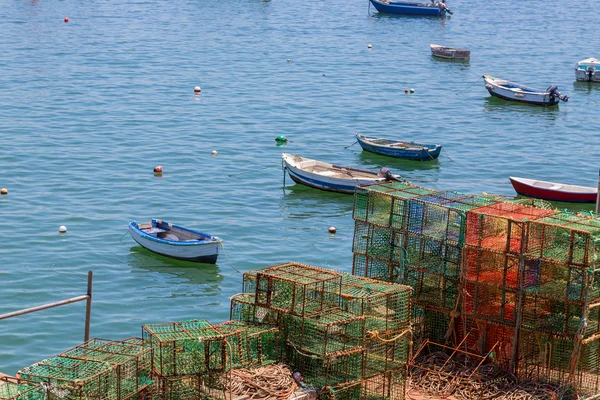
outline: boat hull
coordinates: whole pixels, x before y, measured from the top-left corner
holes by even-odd
[[[425,145],[415,144],[415,146],[422,146],[422,149],[406,149],[398,148],[382,145],[377,145],[364,140],[361,136],[357,136],[357,140],[361,147],[366,151],[390,157],[416,161],[423,161],[434,160],[438,158],[441,152],[441,146],[437,145]]]
[[[435,45],[430,45],[432,56],[445,59],[460,60],[466,60],[470,59],[470,50],[452,48]]]
[[[198,241],[188,241],[174,242],[158,239],[146,234],[138,228],[136,223],[132,222],[129,226],[129,231],[132,238],[141,246],[155,253],[165,256],[186,261],[202,263],[215,264],[217,260],[219,252],[220,241],[212,241],[205,243],[201,243]]]
[[[575,67],[575,75],[577,81],[594,82],[600,82],[600,60],[593,58],[588,58],[577,63]]]
[[[588,192],[577,192],[560,190],[556,190],[534,186],[515,179],[511,177],[510,180],[513,187],[518,194],[525,196],[551,201],[569,202],[576,203],[595,203],[597,196],[597,190],[590,187]]]
[[[553,106],[558,104],[560,100],[548,92],[519,85],[508,81],[499,80],[484,74],[485,88],[492,96],[506,100],[542,106]]]
[[[423,5],[419,3],[399,2],[391,2],[387,3],[376,0],[370,0],[379,13],[410,15],[433,16],[438,16],[445,15],[445,11],[436,6]]]

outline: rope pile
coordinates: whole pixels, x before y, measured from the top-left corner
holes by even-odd
[[[242,368],[230,370],[229,378],[226,384],[226,392],[244,399],[263,400],[278,400],[287,399],[297,390],[297,385],[292,376],[291,370],[286,366],[282,364],[274,364],[250,370]]]
[[[488,364],[482,365],[475,371],[478,363],[464,358],[451,359],[448,354],[441,352],[434,352],[416,359],[410,368],[407,394],[410,400],[411,390],[418,389],[427,394],[445,397],[452,396],[458,399],[475,400],[555,400],[562,399],[565,394],[565,389],[557,386],[539,382],[518,382],[514,376],[503,372],[493,365]]]

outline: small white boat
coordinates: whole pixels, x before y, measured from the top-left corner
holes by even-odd
[[[575,73],[577,81],[600,82],[600,60],[595,58],[588,58],[578,62],[575,66]]]
[[[145,248],[159,254],[170,257],[182,260],[195,262],[215,264],[219,253],[219,247],[222,241],[221,239],[215,236],[179,226],[160,220],[153,220],[150,222],[138,224],[134,222],[129,223],[129,233],[136,242]]]
[[[558,104],[559,100],[568,101],[568,96],[564,95],[559,92],[557,87],[553,85],[549,87],[545,91],[529,87],[505,80],[497,78],[484,74],[483,78],[485,82],[485,87],[491,95],[500,98],[507,100],[545,106],[552,106]]]
[[[431,52],[433,56],[442,58],[447,59],[461,59],[465,60],[470,58],[470,52],[469,50],[450,47],[434,44],[430,44]]]
[[[292,180],[296,183],[323,190],[350,194],[354,193],[356,187],[360,185],[368,185],[388,181],[400,181],[399,176],[394,175],[386,168],[382,168],[381,172],[376,172],[348,167],[344,167],[291,154],[283,153],[282,157],[284,173],[287,171]]]

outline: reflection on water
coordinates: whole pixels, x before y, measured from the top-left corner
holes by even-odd
[[[451,65],[453,64],[462,66],[461,67],[461,69],[469,69],[470,59],[453,59],[437,57],[432,55],[429,57],[434,61],[444,63]]]
[[[441,161],[439,159],[426,161],[416,161],[400,159],[376,154],[367,151],[358,152],[358,159],[361,164],[370,165],[369,169],[376,171],[384,167],[389,168],[394,174],[398,174],[402,176],[407,172],[416,171],[435,171],[439,170]],[[442,156],[443,158],[444,150],[442,147]]]
[[[140,246],[135,246],[130,249],[128,257],[128,265],[132,268],[133,272],[140,272],[134,270],[145,270],[156,274],[162,276],[160,280],[166,284],[179,284],[184,283],[204,285],[203,292],[214,291],[217,295],[220,291],[220,284],[223,279],[219,267],[215,264],[208,264],[191,262],[165,257],[150,251]]]
[[[354,197],[352,194],[347,194],[331,192],[312,188],[299,184],[285,187],[284,189],[280,208],[286,212],[285,217],[304,219],[315,217],[329,217],[342,216],[352,212]]]
[[[573,91],[578,94],[584,94],[586,95],[591,94],[595,94],[599,92],[600,92],[600,82],[595,82],[597,83],[592,82],[574,81],[573,84]]]
[[[547,120],[555,120],[559,114],[560,110],[560,105],[550,106],[542,106],[514,101],[504,100],[490,95],[489,97],[485,98],[484,105],[485,112],[495,113],[495,116],[499,119],[515,119],[515,113],[528,116],[542,117]]]

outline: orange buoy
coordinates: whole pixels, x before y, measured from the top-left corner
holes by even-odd
[[[64,20],[65,23],[68,23],[69,22],[69,18],[67,17],[65,17]]]
[[[2,195],[6,195],[8,194],[8,190],[6,188],[2,188],[1,190],[0,188],[0,194]]]

